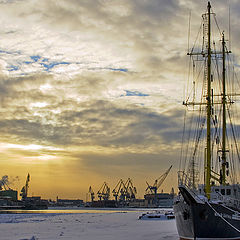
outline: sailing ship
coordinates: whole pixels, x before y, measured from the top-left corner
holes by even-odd
[[[240,184],[238,184],[240,156],[238,148],[239,119],[233,117],[238,115],[236,115],[239,108],[236,103],[239,94],[234,91],[236,91],[237,77],[231,72],[235,69],[231,65],[233,58],[230,49],[230,36],[227,42],[224,32],[220,31],[215,14],[212,9],[211,2],[208,3],[206,12],[202,16],[202,21],[198,36],[193,47],[188,54],[192,64],[189,64],[193,70],[189,71],[189,79],[193,79],[193,86],[186,99],[183,103],[186,107],[180,164],[182,171],[178,171],[178,183],[179,193],[174,202],[174,211],[176,219],[176,223],[180,239],[184,240],[189,239],[240,239]],[[201,87],[201,91],[196,91],[197,87]],[[186,118],[189,113],[191,118]],[[236,114],[233,114],[233,110],[235,110]]]

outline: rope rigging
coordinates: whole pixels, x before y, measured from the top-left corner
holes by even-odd
[[[223,34],[220,30],[215,14],[211,11],[215,24],[214,33],[211,40],[212,44],[211,54],[212,56],[211,84],[214,91],[211,88],[211,114],[210,118],[211,124],[211,153],[211,168],[213,173],[218,173],[221,180],[221,170],[225,163],[223,159],[225,159],[227,167],[226,172],[228,179],[232,182],[236,182],[237,180],[233,173],[240,169],[240,164],[236,168],[235,163],[235,158],[240,163],[240,155],[237,142],[240,136],[234,132],[234,127],[233,120],[239,116],[230,113],[230,109],[237,95],[234,91],[236,84],[240,90],[240,83],[234,70],[233,58],[227,48],[222,42],[225,43],[224,39],[219,41],[219,35],[221,38]],[[180,157],[180,169],[190,174],[194,180],[194,175],[201,171],[204,162],[206,142],[202,139],[206,137],[206,99],[206,87],[207,89],[206,78],[207,65],[206,44],[208,41],[206,33],[207,15],[204,14],[195,40],[192,48],[189,48],[191,17],[191,11],[189,17],[188,47],[189,61],[189,66],[193,66],[188,72],[188,79],[186,99],[183,103],[186,107],[184,118],[182,140],[182,145]],[[223,45],[226,53],[226,81],[227,87],[226,100],[222,100],[223,98],[223,84],[222,69],[223,55],[221,51],[221,45]],[[231,134],[226,132],[226,142],[222,143],[223,134],[222,129],[223,128],[222,117],[223,111],[222,102],[226,101],[226,108],[228,115],[227,130],[231,130]],[[194,86],[189,87],[190,78]],[[195,91],[201,86],[200,93]],[[200,38],[202,43],[198,45]],[[231,174],[227,174],[230,169]],[[216,46],[220,43],[220,47]]]

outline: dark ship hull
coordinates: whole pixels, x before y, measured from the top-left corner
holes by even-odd
[[[203,239],[205,240],[210,239],[215,240],[222,239],[220,240],[240,239],[240,219],[239,212],[233,210],[228,207],[224,206],[224,204],[204,202],[198,202],[188,193],[186,189],[181,189],[180,187],[181,197],[175,200],[174,206],[174,210],[178,232],[181,240],[198,239]]]
[[[191,50],[188,54],[191,59],[191,63],[192,67],[189,72],[193,81],[193,88],[187,94],[187,101],[182,103],[187,107],[186,112],[198,110],[198,114],[195,113],[191,114],[191,119],[187,119],[184,115],[184,127],[180,163],[183,171],[179,171],[178,180],[180,192],[174,203],[174,209],[177,227],[180,239],[185,240],[195,239],[210,240],[221,240],[240,239],[240,186],[238,178],[239,177],[237,164],[239,159],[239,150],[238,148],[239,136],[234,134],[235,127],[232,122],[232,114],[229,106],[235,102],[231,99],[234,95],[229,92],[235,91],[231,77],[233,68],[228,67],[228,63],[232,62],[228,54],[230,53],[226,45],[224,32],[220,30],[210,3],[208,0],[207,10],[202,16],[202,23],[197,37]],[[195,93],[195,84],[201,85],[201,91]],[[220,38],[221,43],[216,49],[216,39]],[[215,34],[215,27],[218,28],[220,35]],[[197,44],[198,41],[203,44]],[[189,124],[189,128],[185,127]]]

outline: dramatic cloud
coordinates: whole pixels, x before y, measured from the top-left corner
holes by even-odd
[[[181,142],[183,110],[182,106],[184,83],[187,78],[188,61],[186,57],[188,39],[188,18],[191,9],[192,36],[198,31],[202,14],[206,9],[207,1],[173,0],[121,0],[117,1],[109,0],[40,0],[0,0],[0,141],[2,175],[19,175],[23,185],[28,171],[32,177],[31,185],[35,194],[41,194],[45,197],[56,197],[61,191],[62,197],[84,197],[90,184],[99,188],[103,181],[117,181],[122,177],[133,177],[142,195],[146,186],[141,187],[147,179],[153,180],[174,163],[174,177],[166,187],[167,192],[177,183],[176,173]],[[239,38],[239,5],[237,1],[231,1],[232,43],[236,43]],[[221,20],[228,19],[228,6],[222,0],[212,2],[221,26],[228,32],[228,23]]]

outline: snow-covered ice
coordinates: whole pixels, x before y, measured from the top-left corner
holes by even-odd
[[[109,211],[104,210],[100,211],[94,211],[84,212],[79,211],[67,213],[66,212],[62,213],[60,212],[56,213],[49,211],[45,213],[28,213],[0,214],[0,240],[53,240],[57,239],[64,240],[140,240],[174,240],[178,239],[175,220],[157,221],[147,221],[139,220],[138,217],[145,212],[140,210],[130,211]]]

